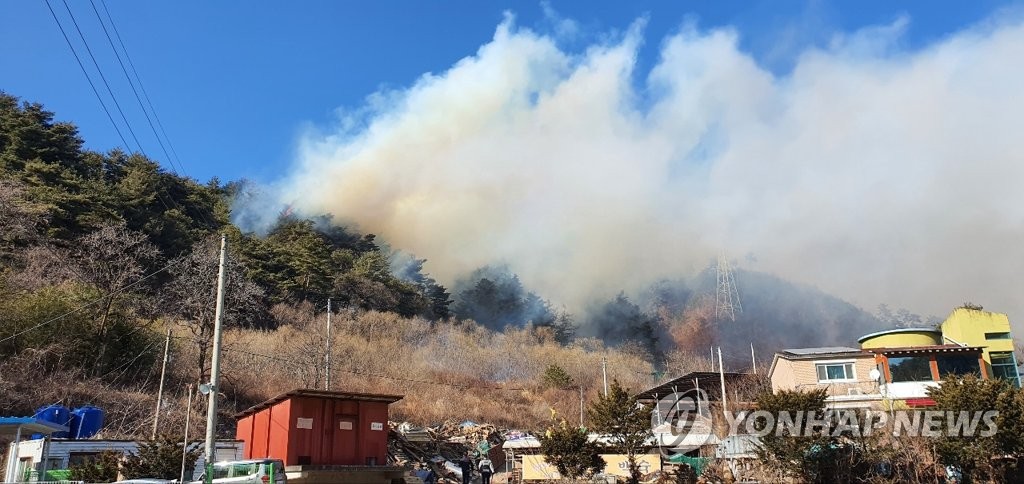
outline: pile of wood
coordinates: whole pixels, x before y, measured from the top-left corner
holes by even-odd
[[[450,421],[435,427],[428,429],[437,439],[442,439],[451,442],[461,442],[473,445],[481,441],[486,440],[493,443],[501,443],[501,432],[495,426],[487,424],[479,424],[467,421],[461,423]]]

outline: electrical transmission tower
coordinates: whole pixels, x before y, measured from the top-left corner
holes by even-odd
[[[724,254],[718,257],[716,270],[717,280],[716,302],[715,315],[716,319],[721,320],[727,318],[732,321],[735,321],[737,313],[742,313],[742,307],[733,272],[728,260]]]

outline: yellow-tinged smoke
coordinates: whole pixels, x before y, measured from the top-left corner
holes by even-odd
[[[736,31],[700,31],[689,26],[661,42],[659,62],[647,73],[633,68],[644,29],[640,22],[623,35],[577,54],[560,49],[557,40],[504,21],[489,43],[441,74],[426,74],[406,89],[375,93],[359,111],[345,114],[338,127],[304,136],[293,172],[274,189],[275,198],[306,214],[330,213],[364,231],[378,233],[393,246],[428,259],[426,270],[445,283],[485,263],[506,262],[528,287],[574,310],[592,298],[631,289],[662,276],[692,273],[719,252],[757,255],[756,268],[815,285],[869,307],[884,301],[936,315],[965,300],[984,301],[988,307],[1024,317],[1018,293],[1024,285],[1024,73],[1024,27],[1019,21],[986,23],[912,52],[898,48],[904,22],[837,36],[829,49],[804,51],[788,74],[774,75],[737,47]]]

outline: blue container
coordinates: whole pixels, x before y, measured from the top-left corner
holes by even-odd
[[[74,409],[71,413],[72,414],[70,427],[71,431],[71,437],[75,439],[87,439],[93,436],[99,432],[103,426],[105,414],[103,410],[97,407],[88,405]]]
[[[33,417],[35,418],[60,425],[68,426],[71,419],[71,414],[68,408],[61,405],[54,404],[39,408]],[[54,432],[51,437],[58,438],[68,438],[70,432]]]

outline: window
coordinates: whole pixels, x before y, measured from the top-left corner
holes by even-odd
[[[985,333],[985,339],[988,340],[1011,339],[1009,332],[999,332],[995,333]]]
[[[1017,372],[1015,359],[1012,352],[994,352],[990,354],[993,377],[1009,380],[1016,386],[1020,387],[1020,384]]]
[[[892,357],[888,358],[889,368],[892,382],[933,381],[930,365],[930,357],[926,356],[912,356],[910,357]]]
[[[228,478],[249,476],[258,474],[259,468],[259,463],[233,463],[226,465],[218,465],[214,467],[213,474],[213,478]]]
[[[68,467],[78,466],[94,462],[98,459],[99,453],[93,452],[70,452],[68,460]]]
[[[854,362],[837,362],[835,363],[820,363],[816,364],[817,377],[819,382],[846,381],[855,380]]]
[[[940,378],[949,374],[960,376],[970,374],[980,376],[980,369],[979,360],[977,355],[939,355],[936,358]]]

